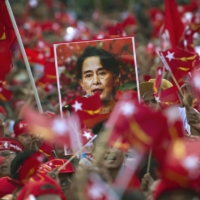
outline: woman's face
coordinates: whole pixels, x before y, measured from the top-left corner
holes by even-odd
[[[116,76],[109,71],[103,68],[99,57],[97,56],[93,56],[85,59],[82,66],[82,78],[79,82],[79,83],[86,92],[86,93],[90,95],[94,95],[97,91],[98,93],[99,91],[101,100],[108,100],[112,99],[113,86],[114,87],[115,86]]]

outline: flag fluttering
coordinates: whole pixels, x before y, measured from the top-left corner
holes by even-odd
[[[103,120],[108,118],[108,116],[106,115],[100,115],[101,110],[102,106],[100,97],[101,96],[97,93],[92,96],[86,97],[78,96],[70,103],[71,105],[72,111],[78,115],[83,126],[90,128],[95,124]]]
[[[184,30],[184,26],[181,20],[181,16],[179,12],[178,11],[177,6],[175,0],[165,0],[165,30],[167,30],[168,31],[171,43],[171,46],[174,48],[178,46],[179,42],[180,39],[182,35]]]
[[[144,105],[140,104],[134,100],[127,94],[125,98],[120,100],[116,105],[107,123],[107,128],[111,130],[110,137],[108,143],[112,146],[123,149],[123,150],[127,150],[131,147],[133,147],[144,154],[147,151],[161,140],[162,133],[167,130],[167,121],[165,117],[159,112],[153,110]],[[156,122],[157,126],[154,126]]]
[[[23,109],[22,113],[28,124],[28,128],[30,133],[34,134],[37,136],[49,141],[54,141],[59,144],[64,145],[71,148],[74,152],[80,149],[83,145],[82,141],[80,123],[77,115],[73,115],[67,118],[63,118],[59,117],[50,118],[40,114],[35,111],[27,107]]]
[[[179,85],[180,86],[183,84],[185,76],[186,78],[188,74],[188,73],[194,70],[195,64],[198,60],[199,59],[199,55],[195,52],[191,52],[178,48],[173,48],[165,51],[160,51],[158,52],[161,59],[166,69],[166,70],[170,71],[175,78],[177,82]]]

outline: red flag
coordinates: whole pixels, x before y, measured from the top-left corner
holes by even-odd
[[[162,108],[175,104],[179,104],[180,102],[177,92],[177,91],[176,87],[172,86],[174,87],[171,87],[161,91],[159,100],[158,100]]]
[[[0,99],[3,101],[7,101],[11,99],[12,95],[12,91],[8,90],[5,88],[4,87],[2,82],[0,82]]]
[[[163,52],[161,51],[160,50],[159,55],[165,67],[168,71],[171,71],[174,76],[181,87],[181,85],[185,77],[189,74],[188,73],[192,71],[195,65],[195,64],[199,58],[198,54],[194,52],[189,52],[179,48],[172,48],[174,49],[170,49]]]
[[[162,71],[163,73],[163,67],[158,67],[157,69],[155,81],[153,85],[153,89],[154,95],[158,97],[158,95],[161,85],[163,75]]]
[[[108,121],[107,126],[111,131],[110,136],[108,143],[113,146],[127,150],[129,147],[133,147],[139,151],[144,153],[160,141],[162,134],[167,128],[167,122],[165,117],[159,112],[153,110],[127,97],[119,101],[116,105]],[[155,127],[155,123],[157,124]],[[120,146],[120,142],[122,145]]]
[[[167,29],[169,33],[171,44],[173,48],[177,46],[178,46],[179,41],[182,35],[184,30],[184,26],[181,20],[181,16],[177,9],[177,4],[176,6],[175,0],[165,0],[165,29]]]
[[[53,119],[45,116],[43,116],[35,111],[29,108],[24,108],[22,113],[28,124],[28,128],[29,128],[31,133],[35,134],[38,136],[39,135],[46,140],[50,141],[54,140],[56,142],[62,145],[66,145],[71,148],[75,151],[80,148],[82,147],[82,143],[80,135],[80,129],[78,117],[74,115],[70,117],[66,118],[54,117]]]
[[[6,75],[10,70],[12,66],[11,54],[10,50],[11,46],[15,39],[16,38],[11,21],[5,4],[4,0],[0,0],[0,40],[0,58],[1,62],[0,66],[1,71],[0,72],[0,80],[4,80]]]
[[[200,153],[199,149],[200,141],[198,140],[194,141],[190,141],[185,139],[179,139],[170,145],[166,159],[163,167],[161,171],[161,177],[165,180],[169,180],[179,184],[180,186],[185,187],[191,187],[192,184],[198,184],[200,180],[199,161]]]
[[[49,92],[54,90],[55,89],[54,84],[53,86],[51,82],[45,75],[43,76],[36,82],[36,86],[41,86],[39,87],[43,88],[44,91]]]
[[[101,102],[101,100],[99,95],[98,93],[92,96],[86,97],[79,96],[71,102],[72,111],[75,113],[77,113],[79,117],[81,122],[87,127],[90,128],[95,124],[97,123],[108,118],[108,115],[104,115],[106,116],[100,114],[102,105]],[[105,116],[105,119],[104,118]]]
[[[173,142],[180,138],[183,138],[185,132],[183,128],[183,123],[180,117],[178,107],[176,106],[170,106],[165,109],[164,109],[162,113],[166,117],[168,126],[167,127],[168,130],[162,133],[162,141],[153,148],[153,153],[157,159],[159,163],[159,166],[162,167],[165,158],[167,154],[169,145]]]
[[[46,78],[50,81],[48,82],[52,83],[56,82],[57,78],[56,75],[56,71],[55,62],[49,61],[46,60],[44,64],[44,76],[46,76]]]
[[[13,26],[8,12],[5,2],[5,0],[0,0],[0,21],[6,26],[11,29],[13,29]]]
[[[26,54],[30,63],[36,63],[44,65],[45,60],[45,56],[43,55],[44,54],[38,51],[27,48],[25,49],[26,53]],[[23,60],[22,54],[21,57]]]
[[[191,52],[195,52],[194,45],[194,34],[199,32],[200,28],[200,14],[198,13],[195,14],[194,13],[191,21],[187,28],[185,30],[183,36],[180,41],[179,47],[183,49]]]

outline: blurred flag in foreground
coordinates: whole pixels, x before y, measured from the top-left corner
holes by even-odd
[[[167,180],[169,180],[179,184],[179,185],[183,187],[187,187],[194,183],[198,184],[200,179],[199,163],[200,155],[199,144],[200,146],[200,140],[193,141],[184,139],[179,139],[170,145],[164,164],[164,165],[161,171],[161,175],[162,179]]]
[[[0,100],[5,101],[7,101],[11,99],[12,95],[12,91],[9,90],[4,87],[3,82],[0,81]]]
[[[149,108],[144,105],[140,104],[131,98],[128,93],[125,93],[123,99],[119,100],[114,109],[106,125],[109,130],[110,128],[110,137],[108,143],[112,146],[127,150],[132,147],[143,153],[147,151],[156,144],[158,144],[161,139],[163,134],[167,131],[167,121],[165,117],[159,112],[153,110]]]
[[[11,54],[10,50],[11,46],[16,38],[10,18],[4,0],[0,0],[0,61],[1,59],[0,68],[0,80],[4,80],[5,78],[5,77],[10,70],[12,66],[12,61]]]
[[[42,115],[31,109],[27,107],[23,109],[22,113],[28,124],[29,131],[37,136],[41,137],[46,140],[50,141],[54,141],[59,144],[64,145],[63,144],[69,147],[74,151],[80,150],[79,149],[83,146],[82,141],[80,125],[77,115],[73,115],[67,118],[54,117],[53,119]]]

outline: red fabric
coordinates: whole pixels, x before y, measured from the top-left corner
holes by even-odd
[[[160,89],[162,80],[163,72],[162,74],[163,70],[163,67],[158,67],[157,69],[155,83],[154,81],[153,87],[153,91],[156,96],[158,96],[158,93]]]
[[[161,168],[164,164],[168,150],[169,145],[178,139],[183,138],[185,133],[183,127],[183,123],[179,115],[179,112],[178,107],[173,106],[169,106],[163,110],[163,114],[166,118],[167,119],[167,123],[168,133],[166,132],[161,133],[162,135],[162,140],[156,145],[151,149],[153,149],[153,153],[159,163],[159,167]]]
[[[44,173],[46,174],[54,169],[61,167],[62,165],[68,161],[69,160],[63,159],[53,159],[45,163],[40,166],[38,172],[40,173]],[[75,171],[73,165],[69,162],[63,169],[58,172],[62,174],[65,173],[74,173]]]
[[[165,0],[165,29],[167,29],[169,33],[171,43],[172,47],[174,47],[178,46],[179,41],[182,35],[184,30],[184,26],[181,20],[181,16],[178,12],[176,2],[175,4],[175,0]]]
[[[32,49],[27,48],[25,49],[27,57],[30,63],[38,63],[44,65],[45,59],[44,55],[42,55],[44,54],[40,52]],[[21,57],[23,60],[22,54]]]
[[[135,26],[136,25],[136,21],[134,16],[132,16],[134,15],[130,13],[124,20],[122,23],[123,28],[125,28],[127,26]]]
[[[37,172],[38,168],[41,164],[42,163],[43,163],[45,157],[43,156],[45,155],[39,152],[36,152],[33,154],[24,161],[21,165],[18,170],[18,178],[21,183],[25,184],[31,176],[32,176]]]
[[[1,29],[0,42],[1,49],[0,50],[1,70],[0,76],[0,80],[4,80],[6,75],[10,70],[12,65],[12,62],[10,50],[11,46],[15,39],[16,38],[11,21],[4,0],[0,0],[0,25]],[[3,29],[2,28],[3,25]],[[1,31],[3,30],[3,32]]]
[[[79,117],[81,122],[83,123],[82,125],[84,126],[85,124],[88,128],[92,128],[90,127],[92,126],[88,127],[88,124],[85,123],[89,121],[90,125],[92,120],[99,116],[101,116],[100,111],[101,113],[101,106],[102,106],[100,97],[98,93],[97,93],[94,95],[89,97],[85,97],[79,96],[71,102],[72,111],[77,114],[78,114]],[[76,107],[78,105],[81,107]]]
[[[161,59],[164,65],[167,70],[171,71],[179,85],[180,86],[182,86],[183,82],[183,80],[188,74],[190,72],[194,69],[195,65],[195,64],[199,58],[199,55],[195,52],[189,52],[185,50],[178,48],[173,48],[162,52],[161,50],[159,53]],[[173,85],[176,86],[176,84]]]
[[[165,19],[164,14],[162,10],[157,8],[153,8],[149,9],[149,14],[151,18],[151,22],[153,26],[153,34],[152,32],[153,37],[160,37],[160,34],[161,28],[163,25],[165,21]]]
[[[118,101],[108,121],[106,126],[111,129],[111,133],[108,142],[112,146],[117,146],[119,149],[121,145],[123,149],[127,149],[131,146],[137,149],[143,153],[156,144],[161,140],[161,136],[167,129],[167,123],[166,119],[162,114],[151,109],[144,105],[140,104],[130,97],[129,93],[125,93],[124,98]],[[155,119],[157,122],[157,126],[155,126]]]
[[[60,196],[62,200],[66,200],[62,191],[60,188],[60,187],[57,182],[48,176],[46,176],[44,175],[41,180],[42,181],[33,182],[29,182],[22,188],[17,196],[16,200],[21,200],[25,199],[29,197],[29,195],[34,195],[35,197],[39,197],[40,195],[51,194],[56,194]],[[49,184],[53,186],[53,188],[48,189],[44,189],[42,186],[46,184],[50,185]]]
[[[187,12],[194,12],[198,10],[198,4],[199,6],[198,0],[191,0],[190,3],[189,3],[180,7],[183,8],[181,10],[181,14],[183,14]]]
[[[12,194],[17,187],[17,186],[13,184],[13,183],[9,181],[11,179],[8,177],[2,177],[4,178],[0,178],[0,198],[1,198],[8,194]]]
[[[163,180],[169,180],[174,182],[182,187],[189,187],[194,184],[195,185],[199,183],[200,179],[199,162],[200,152],[199,148],[200,142],[200,140],[198,139],[194,141],[190,140],[182,139],[177,140],[170,145],[168,149],[167,155],[163,166],[160,172],[160,175]],[[181,148],[181,152],[179,151]]]
[[[43,141],[43,142],[39,149],[40,152],[45,154],[45,157],[46,155],[49,159],[52,158],[53,158],[52,153],[53,149],[54,150],[51,144],[52,143],[50,143],[47,141]]]
[[[8,28],[13,29],[12,23],[8,12],[7,9],[6,5],[4,0],[0,0],[0,21],[8,27]]]
[[[16,152],[22,152],[24,149],[23,145],[17,140],[12,138],[0,138],[0,151],[5,150],[10,150]]]
[[[59,117],[55,117],[54,119],[44,116],[33,110],[29,108],[24,108],[22,114],[24,117],[28,122],[30,129],[32,133],[37,135],[39,133],[42,138],[48,141],[52,141],[52,140],[62,145],[64,144],[70,147],[76,145],[74,144],[78,145],[80,144],[75,141],[73,144],[75,138],[74,136],[80,137],[76,134],[81,132],[80,131],[80,123],[78,117],[79,116],[74,115],[64,118]],[[45,143],[42,145],[45,145],[44,147],[42,146],[40,147],[40,151],[45,153],[51,155],[50,149],[48,148],[48,150],[47,151]],[[74,124],[76,124],[76,131],[74,128]]]
[[[122,24],[118,23],[116,25],[112,26],[109,27],[109,35],[112,36],[117,36],[115,37],[119,36],[118,37],[121,36],[122,36],[123,31]]]
[[[12,66],[12,59],[10,50],[11,46],[13,43],[16,37],[14,32],[13,30],[9,28],[5,25],[4,28],[5,28],[3,33],[5,37],[0,36],[0,47],[1,45],[0,53],[1,67],[0,80],[4,80],[6,75],[10,70]],[[4,24],[0,23],[0,27],[1,26]],[[0,16],[2,14],[1,12]],[[0,18],[1,20],[1,16]]]
[[[175,190],[182,189],[181,186],[176,183],[172,182],[173,181],[159,180],[159,182],[157,184],[153,193],[153,199],[156,200],[157,200],[158,197],[164,192],[171,191]]]
[[[172,87],[171,87],[161,91],[160,95],[159,102],[162,108],[164,108],[171,105],[176,104],[177,106],[180,102],[177,92],[177,90],[174,86]]]
[[[11,99],[12,95],[12,91],[9,90],[4,87],[3,82],[0,82],[0,99],[3,101],[7,101]]]
[[[22,134],[25,133],[29,132],[28,131],[28,124],[26,120],[22,120],[20,121],[15,125],[14,129],[14,133],[15,137],[17,137]]]

